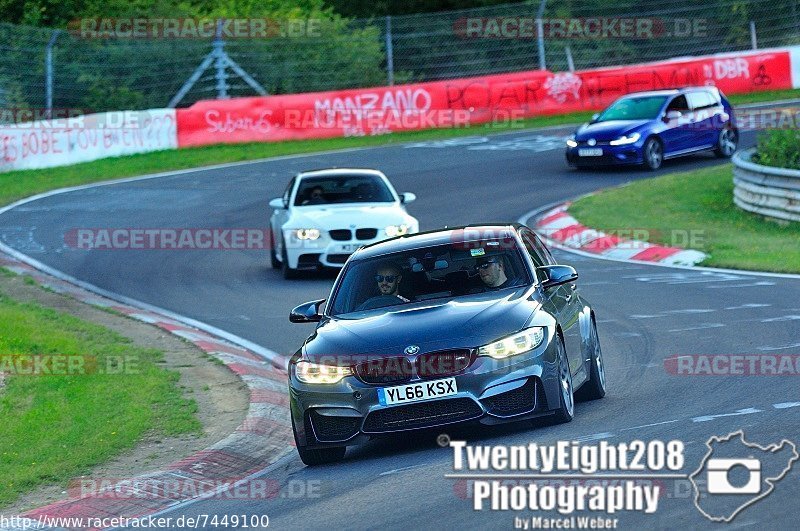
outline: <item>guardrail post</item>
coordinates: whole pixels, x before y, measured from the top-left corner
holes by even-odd
[[[45,58],[45,99],[46,115],[49,119],[52,115],[53,99],[53,79],[54,75],[53,70],[53,49],[57,39],[61,32],[60,30],[55,30],[51,36],[46,47]]]
[[[392,33],[391,24],[391,16],[386,15],[385,43],[387,67],[387,77],[388,85],[391,86],[394,84],[394,76],[393,53]]]
[[[547,0],[540,0],[540,5],[537,14],[536,22],[537,32],[537,41],[539,60],[539,68],[542,70],[546,70],[545,46],[544,39],[544,26],[542,16],[543,18]]]
[[[751,20],[749,24],[750,26],[751,46],[753,50],[757,50],[758,49],[757,42],[757,38],[755,22]]]
[[[222,37],[222,20],[218,20],[215,37],[213,44],[213,52],[215,59],[217,99],[228,99],[228,89],[226,69],[227,65],[227,57],[224,51],[224,41]]]

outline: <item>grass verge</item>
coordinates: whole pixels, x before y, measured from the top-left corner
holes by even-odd
[[[688,246],[711,255],[700,265],[748,270],[800,273],[800,223],[780,224],[738,209],[732,202],[733,189],[731,164],[693,171],[684,172],[636,182],[580,199],[570,206],[569,212],[584,225],[606,231],[616,231],[622,229],[644,229],[656,236],[651,243],[688,247],[674,240],[685,241],[686,231],[696,231],[693,245]]]
[[[0,395],[0,507],[8,505],[22,494],[42,484],[62,484],[125,450],[133,447],[144,435],[155,434],[167,436],[201,432],[201,426],[195,415],[197,407],[193,400],[184,399],[177,385],[178,373],[162,369],[162,352],[135,346],[130,340],[108,329],[38,305],[18,302],[0,294],[0,371],[13,374],[12,367],[24,372],[31,364],[23,364],[24,356],[72,356],[77,362],[71,371],[58,370],[59,374],[6,376]]]
[[[433,129],[396,133],[378,136],[324,139],[270,143],[256,143],[210,146],[135,155],[101,160],[70,166],[38,170],[30,170],[0,173],[0,204],[6,204],[18,199],[53,189],[112,179],[233,162],[312,152],[371,146],[390,145],[399,143],[453,138],[465,136],[517,131],[531,128],[572,124],[587,121],[594,112],[581,112],[568,114],[537,117],[523,120],[476,125],[471,127],[447,129]],[[756,93],[729,97],[733,105],[749,103],[775,101],[800,97],[800,90],[782,90]]]

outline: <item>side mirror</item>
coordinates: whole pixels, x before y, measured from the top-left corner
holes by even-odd
[[[416,195],[413,193],[409,192],[405,192],[405,193],[400,194],[400,202],[403,204],[407,204],[412,202],[416,200]]]
[[[546,279],[543,281],[542,286],[545,289],[574,281],[578,279],[578,274],[575,269],[570,266],[561,265],[539,266],[537,270],[545,275]]]
[[[325,301],[325,299],[319,299],[302,304],[291,310],[289,317],[290,322],[295,323],[318,322],[322,319],[322,315],[319,312],[319,308]]]
[[[665,114],[664,121],[667,122],[674,121],[679,119],[682,117],[682,113],[679,111],[672,110],[674,111],[669,111]]]
[[[282,198],[276,198],[271,200],[270,199],[269,205],[271,208],[276,209],[283,209],[287,208],[288,204],[287,206]]]

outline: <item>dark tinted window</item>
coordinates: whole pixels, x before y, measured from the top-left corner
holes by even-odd
[[[528,253],[537,267],[547,265],[547,255],[542,253],[534,239],[532,234],[528,231],[523,231],[521,234],[525,246]]]
[[[336,315],[367,311],[428,301],[468,297],[495,290],[523,286],[532,283],[517,245],[510,246],[507,240],[487,240],[449,244],[416,249],[353,262],[348,265],[330,305],[332,315]],[[397,282],[396,293],[386,294],[382,292],[380,284],[388,281]],[[498,275],[502,272],[502,277],[494,276],[506,280],[497,286],[488,285],[489,275]]]
[[[676,111],[685,112],[689,110],[689,108],[686,97],[683,95],[679,95],[672,100],[667,108],[667,112],[672,111]]]
[[[392,202],[396,200],[382,178],[371,175],[353,175],[351,176],[319,177],[308,177],[301,180],[294,203],[295,206],[322,204],[376,202]]]

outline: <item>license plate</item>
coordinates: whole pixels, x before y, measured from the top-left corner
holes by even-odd
[[[603,152],[602,148],[582,148],[578,150],[578,155],[582,157],[602,156]]]
[[[380,405],[389,405],[428,400],[453,395],[457,393],[457,388],[455,378],[447,378],[445,379],[386,388],[378,388],[378,394]]]
[[[351,253],[356,251],[360,246],[359,244],[339,244],[337,250],[337,252],[342,253]]]

